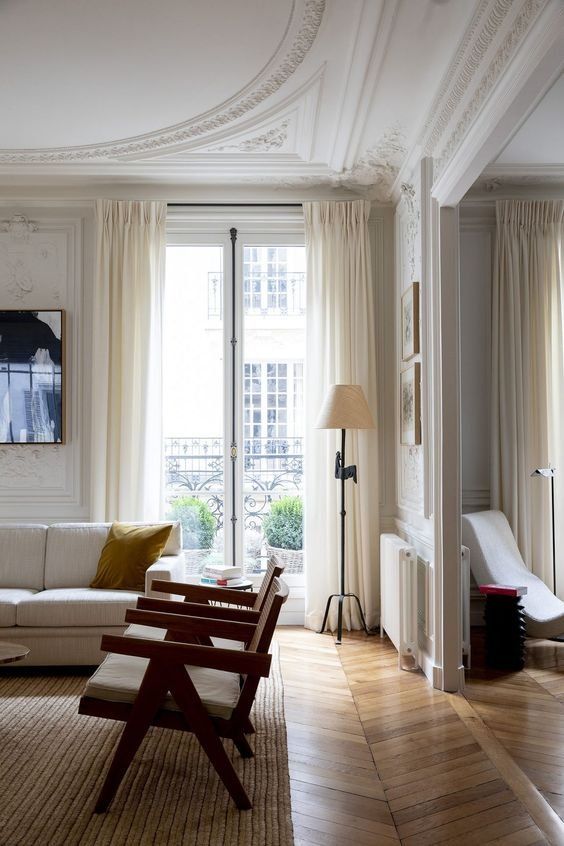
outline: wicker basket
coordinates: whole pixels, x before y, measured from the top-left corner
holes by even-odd
[[[210,549],[184,549],[185,567],[185,571],[186,575],[199,575],[202,571],[207,558],[209,558],[211,551]]]
[[[267,544],[266,547],[268,557],[275,555],[284,566],[285,568],[284,572],[286,575],[291,574],[303,573],[303,550],[296,550],[272,547]]]

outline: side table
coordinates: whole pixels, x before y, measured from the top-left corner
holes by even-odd
[[[0,641],[0,664],[12,663],[25,658],[29,654],[30,650],[25,646],[8,642]]]
[[[526,634],[526,629],[520,597],[527,594],[527,587],[492,584],[478,586],[481,593],[486,596],[485,620],[486,624],[486,663],[489,667],[500,670],[515,671],[523,669],[524,665],[524,646]]]

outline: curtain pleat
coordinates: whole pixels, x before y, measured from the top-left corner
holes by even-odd
[[[562,286],[563,282],[562,247],[564,240],[564,203],[560,201],[497,201],[496,207],[497,227],[494,266],[492,310],[492,387],[491,506],[504,511],[511,525],[524,559],[533,571],[552,587],[552,558],[550,512],[550,486],[547,480],[530,475],[535,468],[548,467],[549,463],[556,467],[555,490],[556,514],[562,513],[564,489],[559,480],[564,470],[562,429],[564,393],[564,370]],[[557,518],[557,550],[564,539],[563,521]]]
[[[92,375],[93,393],[91,513],[93,520],[152,520],[161,517],[163,496],[162,379],[162,333],[166,231],[166,203],[157,202],[99,200],[96,205],[97,238],[93,306],[93,350]]]
[[[376,394],[377,390],[375,316],[375,301],[372,278],[368,229],[369,202],[360,200],[349,202],[326,202],[304,203],[307,261],[307,316],[305,492],[306,610],[306,626],[315,629],[320,627],[328,595],[339,592],[339,538],[340,516],[339,485],[334,476],[335,453],[340,447],[340,431],[315,430],[314,426],[329,386],[338,383],[361,385],[374,418],[377,422]],[[359,595],[369,627],[378,623],[379,587],[379,558],[378,436],[376,430],[347,431],[346,464],[358,464],[358,485],[346,482],[346,589]],[[344,619],[347,628],[360,628],[356,607],[351,610],[346,603]],[[330,626],[336,628],[336,606],[334,602]]]

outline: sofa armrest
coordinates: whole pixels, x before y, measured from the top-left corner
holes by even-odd
[[[171,582],[184,581],[185,572],[184,571],[185,565],[183,553],[175,555],[169,555],[163,556],[148,568],[145,575],[145,596],[163,598],[163,593],[151,590],[151,583],[155,579]],[[171,599],[172,594],[164,594],[164,598]]]

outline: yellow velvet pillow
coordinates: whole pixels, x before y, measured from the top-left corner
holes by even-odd
[[[158,560],[164,549],[172,529],[172,525],[161,525],[141,526],[124,523],[114,522],[110,529],[98,563],[96,576],[90,584],[90,588],[144,591],[146,569]]]

